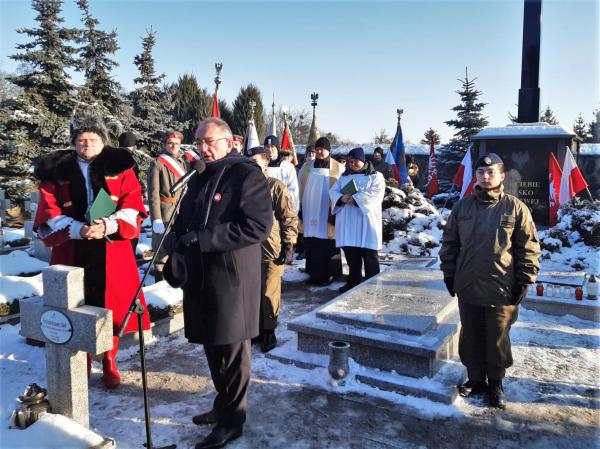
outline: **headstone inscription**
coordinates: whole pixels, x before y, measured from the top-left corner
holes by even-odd
[[[45,342],[46,369],[48,388],[48,396],[53,412],[66,416],[89,428],[88,390],[86,353],[99,354],[111,349],[113,331],[112,312],[106,309],[84,305],[84,269],[62,265],[53,265],[43,271],[44,296],[20,300],[21,318],[21,335]]]

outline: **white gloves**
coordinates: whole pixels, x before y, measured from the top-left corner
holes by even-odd
[[[152,227],[153,232],[157,234],[163,234],[165,231],[165,227],[163,221],[159,219],[155,219],[157,220],[153,220]]]

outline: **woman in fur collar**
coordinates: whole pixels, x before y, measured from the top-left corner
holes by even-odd
[[[84,267],[85,304],[110,309],[113,314],[113,328],[115,333],[123,320],[140,280],[134,255],[129,240],[136,236],[142,221],[147,215],[142,199],[140,185],[133,170],[134,160],[128,152],[106,146],[108,134],[105,124],[100,118],[88,112],[74,114],[70,127],[71,139],[75,150],[59,150],[43,156],[35,162],[35,175],[39,181],[39,203],[34,223],[34,229],[42,241],[53,250],[50,263]],[[101,189],[105,190],[117,206],[115,213],[91,223],[86,222],[86,213]],[[113,349],[103,355],[103,380],[107,388],[113,388],[120,384],[120,375],[115,360],[118,349],[118,336],[113,336]],[[130,320],[125,331],[132,332],[137,330],[137,320]],[[149,319],[146,311],[143,318],[144,329],[149,329]],[[91,368],[91,355],[88,353],[88,374]]]

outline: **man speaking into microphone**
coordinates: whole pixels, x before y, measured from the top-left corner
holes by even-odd
[[[269,235],[273,215],[268,184],[259,167],[247,158],[232,154],[233,136],[227,123],[217,118],[210,118],[199,123],[195,135],[197,148],[206,166],[205,172],[191,177],[173,228],[165,241],[165,249],[171,254],[164,270],[165,279],[173,286],[183,288],[184,325],[186,338],[192,343],[203,344],[216,393],[212,409],[193,417],[193,422],[198,425],[217,424],[203,441],[195,445],[196,449],[222,447],[241,435],[246,416],[247,396],[251,365],[251,352],[250,339],[259,334],[259,316],[261,293],[261,243]]]

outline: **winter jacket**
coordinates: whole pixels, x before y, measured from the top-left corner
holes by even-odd
[[[190,231],[197,232],[198,244],[182,249],[187,275],[183,288],[184,325],[186,338],[193,343],[221,345],[243,341],[258,336],[261,295],[261,244],[268,236],[272,225],[273,213],[267,180],[257,165],[246,157],[228,156],[219,160],[207,163],[205,171],[199,176],[192,177],[174,225],[174,233],[179,237]],[[170,261],[179,257],[177,251],[170,256]],[[169,262],[165,268],[165,277],[168,281]]]
[[[272,261],[278,258],[281,251],[282,245],[293,245],[296,243],[298,231],[298,218],[293,206],[288,190],[284,183],[278,179],[270,177],[266,179],[269,185],[272,200],[273,216],[273,225],[269,237],[262,244],[262,263]]]
[[[86,186],[86,181],[78,163],[75,151],[67,150],[56,151],[43,156],[35,162],[35,175],[39,180],[39,201],[33,227],[45,245],[52,248],[51,265],[60,264],[84,268],[84,284],[85,304],[110,309],[115,329],[121,325],[137,289],[140,279],[130,240],[138,235],[142,220],[147,216],[141,195],[140,185],[133,171],[134,161],[130,154],[121,150],[105,147],[99,155],[87,166],[90,192]],[[117,209],[107,220],[110,239],[81,239],[78,234],[81,226],[87,221],[88,197],[95,198],[102,187],[116,204]],[[137,319],[130,319],[125,332],[137,331]],[[143,328],[149,330],[150,324],[148,313],[146,309],[143,315]],[[145,304],[142,292],[139,299]]]
[[[371,162],[373,166],[374,169],[382,174],[386,180],[389,179],[393,179],[394,177],[393,169],[392,169],[391,165],[387,163],[383,160],[379,161],[377,161],[373,159]]]
[[[511,305],[513,289],[535,282],[539,267],[540,247],[535,226],[529,210],[525,204],[515,197],[504,193],[502,187],[497,191],[487,192],[477,186],[473,195],[467,196],[454,205],[443,233],[443,242],[440,252],[441,268],[445,277],[454,279],[454,289],[462,301],[476,305]]]

